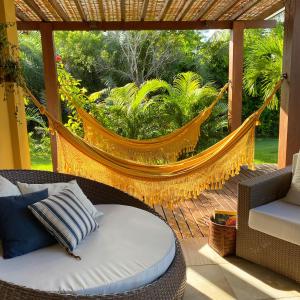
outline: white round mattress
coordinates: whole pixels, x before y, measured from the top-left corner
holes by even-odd
[[[97,219],[100,228],[85,239],[74,252],[83,259],[79,261],[67,255],[61,247],[56,245],[33,252],[16,258],[5,260],[0,256],[0,280],[6,281],[38,290],[58,292],[80,295],[110,294],[123,292],[138,288],[152,282],[166,272],[175,255],[175,239],[172,231],[162,220],[150,213],[133,207],[118,205],[96,205],[97,209],[105,214]]]

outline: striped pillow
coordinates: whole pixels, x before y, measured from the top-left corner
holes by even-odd
[[[57,240],[63,247],[72,252],[83,239],[89,234],[97,229],[98,225],[93,217],[89,213],[85,207],[82,204],[75,192],[66,187],[63,191],[55,195],[51,195],[46,199],[28,206],[34,215]]]

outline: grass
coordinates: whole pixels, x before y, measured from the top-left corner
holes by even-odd
[[[31,160],[31,165],[33,170],[43,170],[52,171],[52,163],[50,158],[48,159],[43,159],[35,157],[32,157]]]
[[[256,164],[269,163],[277,163],[278,147],[278,139],[272,138],[256,138],[255,157],[255,162]]]
[[[255,164],[270,163],[277,163],[278,143],[278,139],[270,138],[257,138],[256,140],[255,155]],[[37,170],[47,170],[52,171],[52,166],[51,159],[44,159],[32,157],[32,169]]]

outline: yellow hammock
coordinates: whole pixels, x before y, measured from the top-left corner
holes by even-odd
[[[209,117],[214,107],[222,97],[228,87],[228,82],[221,90],[210,106],[202,110],[198,116],[180,128],[167,135],[156,138],[144,140],[129,139],[121,136],[107,129],[103,126],[91,115],[78,105],[66,91],[61,86],[61,91],[65,94],[66,98],[74,105],[83,123],[84,133],[84,140],[95,147],[108,153],[112,153],[116,156],[125,159],[146,163],[153,164],[175,162],[181,154],[193,151],[199,139],[201,126]]]
[[[55,120],[35,98],[28,90],[30,96],[41,112],[49,118],[49,126],[56,134],[58,146],[58,171],[89,178],[119,189],[141,200],[150,205],[159,204],[172,207],[181,201],[197,197],[205,189],[216,189],[221,187],[229,177],[238,174],[241,166],[246,165],[253,169],[255,133],[255,127],[261,114],[281,85],[282,80],[276,84],[272,93],[260,108],[245,120],[241,126],[219,142],[193,157],[177,162],[165,165],[148,165],[118,158],[90,145],[80,138],[74,135],[59,122]]]

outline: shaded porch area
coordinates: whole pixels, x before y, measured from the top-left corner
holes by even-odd
[[[204,237],[208,237],[208,223],[209,219],[213,214],[216,208],[217,209],[232,211],[236,211],[237,207],[237,200],[238,184],[244,180],[254,177],[269,173],[277,169],[277,164],[261,164],[256,166],[256,170],[252,171],[246,168],[242,167],[240,174],[227,181],[222,190],[207,191],[203,192],[198,199],[189,201],[182,202],[180,206],[173,210],[160,206],[155,206],[154,208],[168,223],[174,231],[179,239],[184,239]]]

